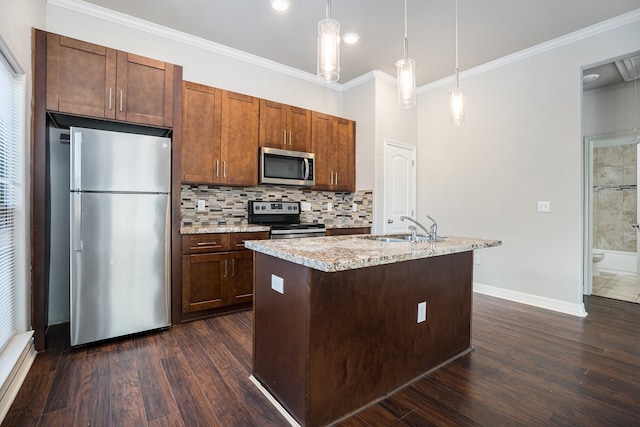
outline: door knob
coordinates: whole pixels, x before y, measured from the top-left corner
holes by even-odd
[[[387,222],[389,224],[393,223],[394,222],[393,219],[388,219]]]

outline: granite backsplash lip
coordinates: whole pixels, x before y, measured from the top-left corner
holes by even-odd
[[[459,237],[449,236],[442,242],[383,242],[367,239],[366,235],[350,236],[321,237],[281,240],[245,241],[246,248],[324,272],[334,272],[399,262],[474,250],[484,248],[499,246],[503,243],[498,240]]]
[[[184,235],[191,234],[210,234],[236,232],[251,232],[270,231],[269,226],[258,225],[254,224],[234,224],[230,225],[206,225],[186,226],[180,227],[180,234]],[[335,223],[325,224],[326,229],[351,228],[371,227],[371,224],[359,222],[355,223]]]
[[[266,226],[250,224],[242,224],[238,225],[210,225],[188,226],[180,228],[180,234],[184,235],[195,234],[214,234],[240,232],[255,232],[270,231],[270,227]]]

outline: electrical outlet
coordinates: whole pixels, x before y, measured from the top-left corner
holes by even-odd
[[[284,292],[283,283],[283,278],[280,277],[272,274],[271,285],[272,289],[281,294],[285,293]]]
[[[420,302],[418,305],[417,323],[421,323],[425,321],[426,321],[427,310],[426,301],[424,302]]]
[[[327,211],[331,212],[333,209],[333,204],[330,202],[328,202],[326,206],[327,206]]]
[[[537,212],[546,213],[547,213],[551,212],[550,201],[538,201],[537,204]]]
[[[201,199],[200,198],[197,202],[197,211],[205,211],[205,200]]]
[[[474,264],[479,265],[480,263],[480,255],[474,255]]]
[[[301,210],[304,211],[311,211],[311,203],[307,202],[301,202]]]
[[[357,209],[357,205],[358,204],[354,203],[352,205],[352,212],[357,212],[358,208]]]

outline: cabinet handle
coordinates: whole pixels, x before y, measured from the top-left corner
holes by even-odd
[[[112,108],[112,88],[109,88],[109,105],[108,109],[111,110]]]
[[[291,147],[292,143],[292,131],[289,131],[289,144]]]
[[[283,143],[286,147],[287,144],[286,139],[286,130],[287,129],[283,130]]]
[[[219,162],[220,161],[216,160],[216,177],[219,177]]]
[[[227,260],[224,260],[224,278],[227,278],[228,277],[227,270]]]
[[[216,246],[218,245],[217,241],[213,241],[209,242],[197,242],[197,246],[201,247],[210,246]]]
[[[333,172],[330,172],[330,185],[333,185]]]
[[[123,110],[123,92],[124,91],[120,90],[120,112],[124,111]]]
[[[232,259],[232,273],[231,277],[235,277],[235,259]]]
[[[338,185],[338,172],[335,172],[335,185]]]
[[[226,178],[226,161],[223,161],[223,178]]]

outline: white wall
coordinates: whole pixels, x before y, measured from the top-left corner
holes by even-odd
[[[375,107],[376,103],[375,98],[375,79],[372,74],[365,82],[345,91],[343,95],[344,109],[343,107],[344,116],[352,120],[356,120],[356,190],[372,190],[374,187],[374,172],[375,152],[373,148],[375,145]]]
[[[0,34],[6,43],[25,74],[26,80],[24,136],[25,156],[24,168],[25,186],[24,219],[24,246],[19,249],[24,255],[20,260],[19,268],[16,274],[16,326],[18,334],[31,329],[30,312],[30,251],[29,203],[30,173],[29,165],[30,161],[31,118],[32,76],[31,53],[31,27],[43,27],[45,20],[45,9],[43,0],[0,0]]]
[[[567,311],[579,313],[582,308],[582,174],[581,67],[638,50],[640,38],[640,22],[636,21],[548,50],[541,49],[532,56],[518,56],[514,62],[507,61],[461,80],[466,102],[466,123],[458,129],[449,124],[447,94],[452,86],[436,87],[421,94],[418,99],[418,200],[418,215],[422,220],[427,212],[438,219],[442,234],[495,238],[503,241],[502,247],[478,251],[482,263],[476,266],[474,281],[510,296],[562,305]],[[537,200],[551,201],[551,213],[536,213]]]
[[[308,80],[276,71],[219,53],[220,46],[155,25],[87,4],[83,11],[73,10],[47,2],[46,13],[46,31],[52,32],[183,66],[183,79],[245,94],[276,101],[335,115],[342,115],[342,93],[315,81],[315,77]],[[249,55],[233,51],[241,58]],[[298,75],[308,78],[309,74],[298,72]]]

